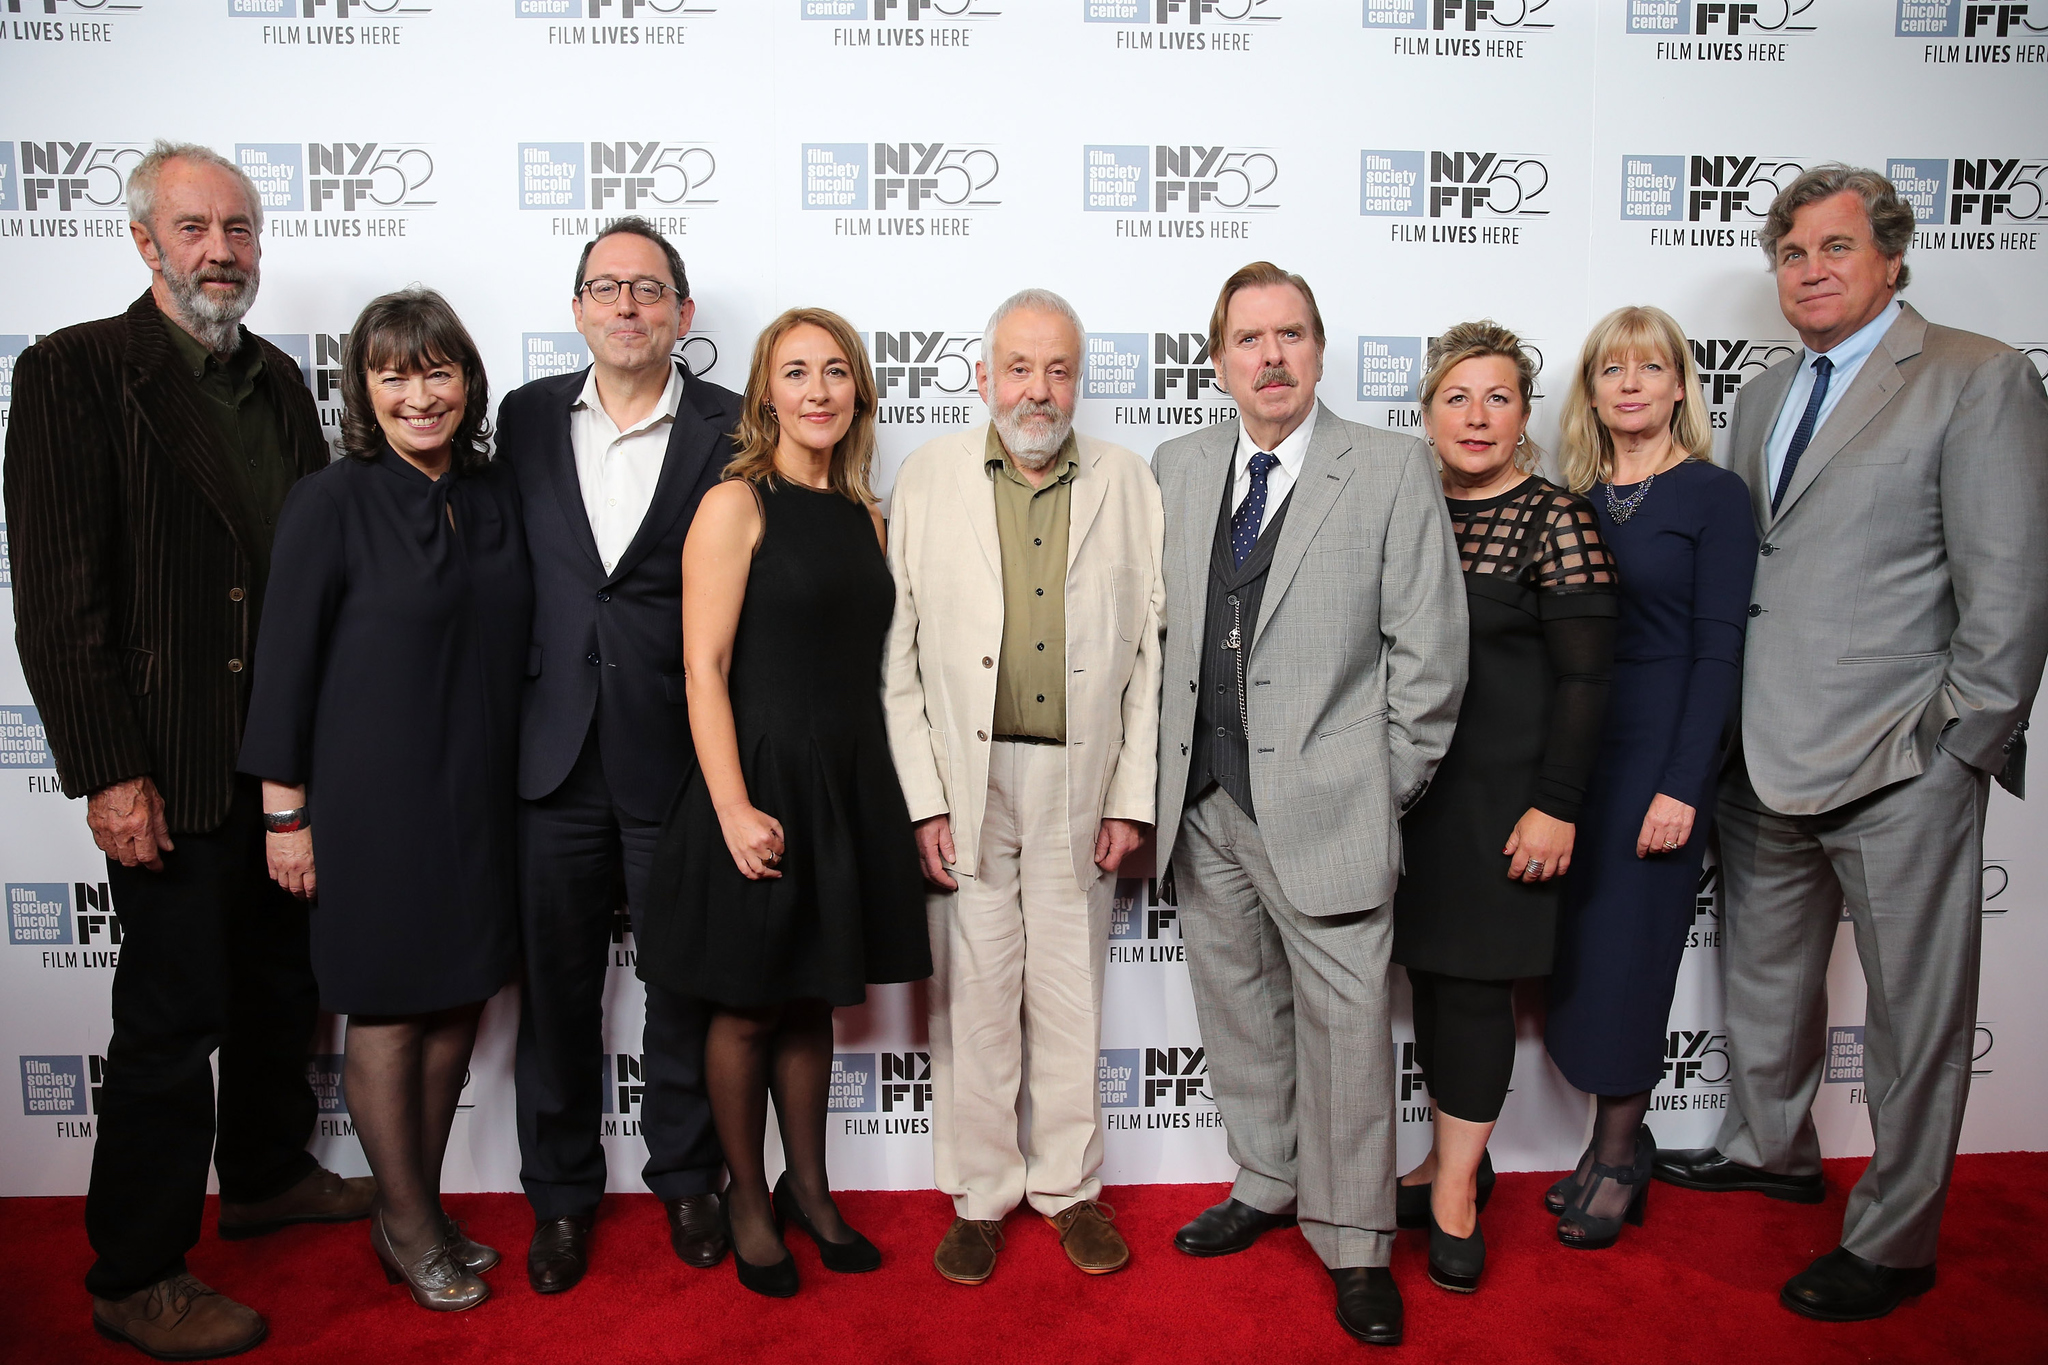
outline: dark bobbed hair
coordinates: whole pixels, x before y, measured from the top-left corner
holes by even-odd
[[[614,220],[584,246],[578,263],[572,298],[585,282],[588,259],[597,245],[609,236],[623,234],[636,236],[654,243],[661,251],[671,274],[679,305],[691,297],[683,257],[662,233],[643,217],[632,215]]]
[[[1862,203],[1879,253],[1900,262],[1895,288],[1902,292],[1910,282],[1911,270],[1903,259],[1917,228],[1914,210],[1898,193],[1890,179],[1874,170],[1830,162],[1805,171],[1773,199],[1759,240],[1770,270],[1777,269],[1776,247],[1791,230],[1797,211],[1843,192],[1854,192]]]
[[[451,466],[458,474],[476,471],[489,463],[488,380],[479,350],[452,307],[438,291],[415,285],[373,299],[354,322],[343,350],[342,452],[345,456],[366,461],[375,459],[387,446],[369,393],[368,374],[374,368],[414,373],[440,363],[461,368],[465,387],[465,410],[452,439]]]

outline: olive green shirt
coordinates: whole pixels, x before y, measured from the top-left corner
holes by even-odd
[[[251,561],[251,620],[257,619],[268,571],[276,520],[298,472],[287,452],[284,427],[260,347],[253,336],[243,329],[239,347],[223,362],[168,315],[163,321],[180,360],[197,382],[221,439],[221,468],[232,476],[255,542],[244,547]]]
[[[1011,463],[992,424],[987,437],[987,467],[993,486],[1003,580],[1004,620],[993,719],[992,734],[1065,743],[1066,693],[1064,587],[1067,570],[1072,480],[1078,468],[1078,443],[1070,433],[1043,483],[1035,488]]]

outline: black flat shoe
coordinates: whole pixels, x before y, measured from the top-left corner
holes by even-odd
[[[739,1253],[736,1240],[732,1237],[729,1201],[722,1200],[727,1238],[739,1283],[748,1290],[767,1297],[791,1298],[799,1291],[799,1276],[794,1260],[785,1247],[783,1258],[771,1265],[755,1265],[745,1260]],[[778,1215],[776,1222],[779,1236],[781,1219]]]
[[[1432,1214],[1429,1223],[1429,1242],[1427,1272],[1432,1282],[1449,1291],[1468,1294],[1475,1292],[1485,1262],[1485,1246],[1482,1227],[1475,1216],[1472,1234],[1462,1238],[1451,1236],[1437,1224]]]
[[[1635,1160],[1628,1166],[1610,1166],[1594,1161],[1585,1182],[1557,1226],[1557,1238],[1563,1245],[1575,1249],[1597,1250],[1610,1248],[1619,1240],[1624,1224],[1642,1226],[1646,1218],[1646,1200],[1651,1160],[1655,1150],[1648,1128],[1639,1128]],[[1601,1217],[1589,1213],[1590,1205],[1609,1181],[1634,1188],[1621,1217]]]
[[[1206,1210],[1181,1228],[1174,1236],[1174,1245],[1186,1254],[1202,1257],[1228,1255],[1247,1249],[1266,1231],[1297,1225],[1294,1213],[1271,1214],[1231,1198]]]
[[[1329,1273],[1336,1287],[1336,1316],[1341,1327],[1355,1339],[1370,1345],[1397,1346],[1402,1342],[1404,1309],[1400,1293],[1389,1269],[1382,1267],[1333,1268]]]
[[[805,1213],[789,1184],[789,1174],[786,1169],[772,1192],[771,1204],[778,1217],[813,1239],[825,1268],[836,1273],[862,1273],[879,1269],[883,1263],[881,1253],[870,1241],[849,1226],[846,1230],[853,1236],[850,1242],[832,1242],[821,1236]]]
[[[1418,1185],[1396,1185],[1396,1225],[1402,1229],[1421,1229],[1430,1226],[1431,1183]],[[1477,1175],[1477,1208],[1483,1212],[1497,1182],[1497,1175],[1491,1162],[1490,1151],[1483,1151]]]
[[[1713,1148],[1656,1151],[1651,1172],[1657,1180],[1684,1188],[1712,1192],[1753,1191],[1783,1201],[1816,1205],[1826,1199],[1825,1181],[1821,1174],[1783,1175],[1736,1163]]]
[[[1921,1294],[1935,1286],[1935,1265],[1905,1269],[1880,1266],[1840,1247],[1816,1259],[1806,1270],[1791,1278],[1781,1290],[1780,1301],[1786,1308],[1805,1316],[1827,1322],[1853,1322],[1883,1317],[1908,1298]]]

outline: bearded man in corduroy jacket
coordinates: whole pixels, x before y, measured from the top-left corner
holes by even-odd
[[[328,461],[317,413],[295,360],[240,326],[259,285],[261,199],[236,165],[203,147],[158,143],[128,178],[131,235],[152,273],[151,287],[124,314],[63,329],[27,348],[16,361],[4,473],[19,651],[66,796],[83,798],[123,928],[86,1221],[97,1259],[86,1278],[97,1330],[160,1358],[203,1359],[247,1349],[268,1332],[262,1316],[194,1279],[184,1261],[199,1234],[209,1163],[219,1168],[222,1236],[254,1236],[290,1223],[366,1217],[375,1183],[325,1172],[306,1149],[317,1111],[305,1069],[318,1001],[308,955],[308,908],[270,881],[258,786],[235,774],[274,523],[290,484]],[[209,1059],[219,1053],[218,1095]]]

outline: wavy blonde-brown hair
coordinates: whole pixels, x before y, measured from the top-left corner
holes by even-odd
[[[1681,327],[1670,315],[1653,306],[1624,306],[1603,317],[1586,337],[1561,416],[1561,469],[1572,492],[1584,493],[1598,482],[1611,480],[1614,468],[1614,443],[1591,403],[1595,370],[1611,360],[1657,358],[1671,365],[1680,375],[1682,396],[1673,411],[1669,429],[1674,443],[1686,452],[1686,459],[1713,462],[1713,436],[1703,397],[1697,364]]]
[[[1508,358],[1516,368],[1519,392],[1525,408],[1524,438],[1513,457],[1514,466],[1525,475],[1536,470],[1544,454],[1540,446],[1526,434],[1526,418],[1531,412],[1538,369],[1537,361],[1514,332],[1489,319],[1457,324],[1429,342],[1419,404],[1425,412],[1450,371],[1466,361],[1494,356]]]
[[[816,326],[828,333],[854,370],[855,410],[850,428],[833,449],[830,471],[831,489],[865,506],[875,502],[870,480],[874,458],[877,397],[870,358],[860,336],[844,318],[826,309],[793,308],[780,315],[760,334],[753,352],[735,440],[741,448],[721,477],[767,483],[779,477],[773,461],[780,437],[780,423],[768,397],[775,352],[781,340],[800,325]]]

